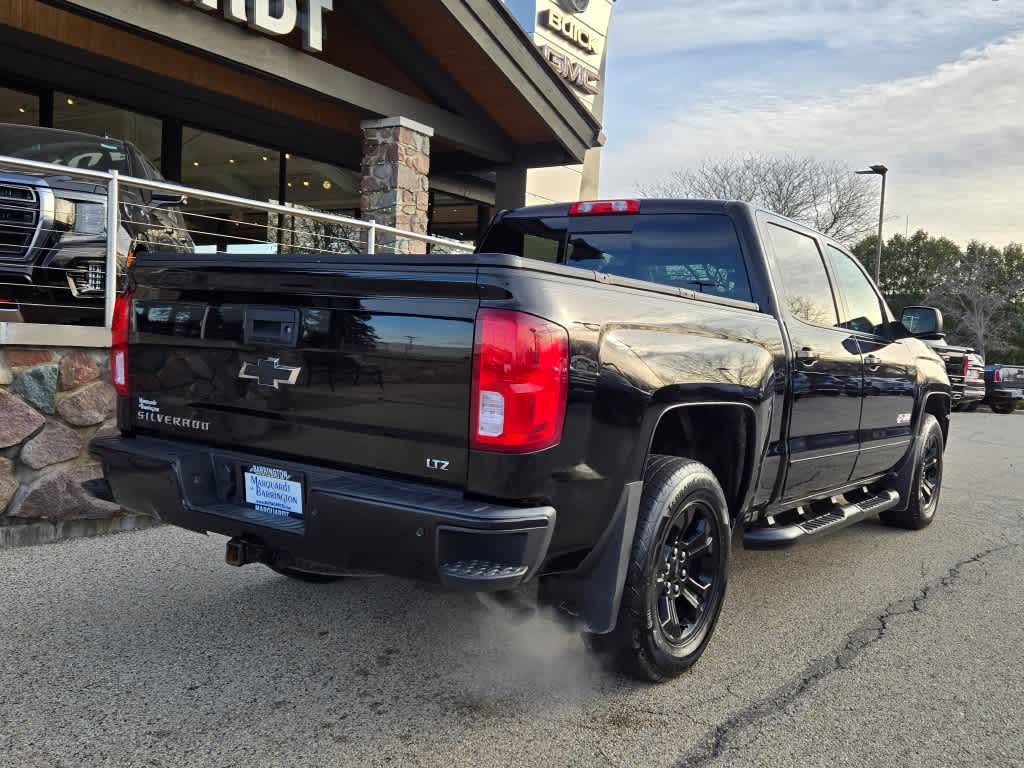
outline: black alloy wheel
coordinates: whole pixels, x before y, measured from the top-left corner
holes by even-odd
[[[918,491],[919,497],[919,505],[924,513],[929,517],[933,516],[938,503],[939,493],[942,476],[942,439],[937,439],[931,434],[929,439],[924,448],[919,475]]]
[[[659,627],[665,640],[674,645],[684,645],[704,626],[719,599],[720,585],[717,578],[720,567],[721,548],[716,546],[714,520],[715,512],[704,500],[698,499],[678,509],[664,527],[660,545],[662,559],[656,576],[650,583]]]
[[[880,513],[880,519],[887,524],[914,530],[925,528],[933,521],[938,506],[943,475],[944,434],[938,421],[932,414],[924,414],[918,438],[920,445],[917,456],[915,472],[906,509],[894,509]]]
[[[605,635],[585,635],[586,643],[616,669],[645,681],[662,682],[682,674],[699,659],[711,638],[723,604],[727,583],[731,533],[727,501],[716,477],[708,467],[694,460],[660,455],[649,458],[617,623],[613,631]]]

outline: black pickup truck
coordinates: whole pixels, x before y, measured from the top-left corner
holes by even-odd
[[[452,589],[505,592],[536,581],[538,600],[576,618],[590,646],[640,677],[660,681],[681,673],[701,655],[712,633],[725,595],[732,531],[741,527],[745,546],[771,550],[821,536],[872,515],[913,530],[931,523],[939,499],[951,388],[941,359],[894,318],[858,262],[840,245],[791,221],[741,203],[643,200],[552,205],[505,212],[492,223],[476,254],[447,256],[141,256],[129,273],[129,289],[116,306],[112,365],[121,434],[92,441],[113,498],[125,507],[194,531],[226,534],[229,564],[259,562],[292,577],[323,582],[350,573],[382,573],[436,582]],[[941,333],[941,315],[926,308],[911,308],[918,337]]]
[[[20,307],[21,320],[36,322],[103,325],[107,213],[107,190],[104,183],[75,178],[60,172],[47,173],[5,169],[0,162],[0,321],[9,319],[4,313]],[[117,139],[70,131],[32,126],[0,124],[0,155],[75,168],[105,172],[116,171],[124,175],[162,181],[161,175],[133,144]],[[179,207],[186,201],[181,194],[145,191],[124,184],[120,193],[119,272],[131,254],[148,250],[188,252],[195,250]]]

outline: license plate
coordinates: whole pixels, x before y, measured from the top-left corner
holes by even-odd
[[[244,468],[245,502],[259,512],[282,517],[303,517],[304,513],[303,503],[304,497],[303,479],[301,474],[278,468],[258,465],[251,465]]]

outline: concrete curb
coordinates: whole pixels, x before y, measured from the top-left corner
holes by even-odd
[[[157,519],[143,515],[126,514],[110,518],[92,519],[78,519],[58,521],[35,521],[30,523],[10,525],[0,525],[0,549],[33,546],[52,543],[69,539],[90,537],[143,529],[163,525]]]

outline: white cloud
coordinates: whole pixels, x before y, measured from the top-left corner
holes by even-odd
[[[834,48],[856,45],[901,45],[923,38],[956,31],[976,25],[995,24],[1005,27],[1024,24],[1024,3],[1013,0],[716,0],[621,0],[616,10],[612,31],[616,55],[631,56],[672,51],[703,49],[718,46],[770,42],[822,43]]]
[[[706,99],[677,114],[651,124],[645,136],[619,146],[611,142],[604,156],[604,193],[614,195],[631,193],[637,183],[658,179],[674,168],[691,167],[706,158],[751,152],[807,154],[856,166],[882,162],[891,167],[887,208],[900,223],[909,214],[912,228],[923,227],[962,241],[974,236],[1000,243],[1024,239],[1020,213],[1024,200],[1024,54],[1024,33],[969,51],[925,76],[866,85],[844,91],[790,99],[778,95],[756,96],[766,84],[720,82]]]

